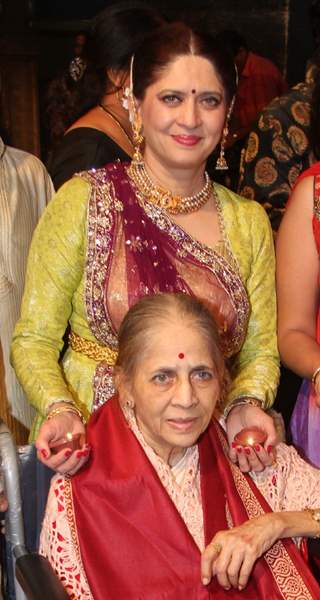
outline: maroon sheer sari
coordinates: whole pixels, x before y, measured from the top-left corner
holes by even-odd
[[[86,273],[86,308],[90,329],[100,343],[117,350],[117,330],[128,309],[144,295],[162,292],[180,292],[195,295],[208,305],[217,323],[225,356],[232,356],[240,350],[246,334],[249,311],[248,297],[240,276],[238,267],[226,240],[222,240],[224,247],[224,254],[201,244],[189,235],[162,210],[143,200],[128,174],[128,165],[121,163],[112,163],[104,169],[81,174],[91,185],[88,215],[88,243]],[[112,369],[105,364],[100,364],[96,372],[95,385],[95,407],[103,403],[113,392],[111,380]]]

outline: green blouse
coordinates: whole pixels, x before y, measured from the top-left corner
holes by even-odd
[[[34,438],[48,406],[54,402],[75,399],[84,412],[90,413],[93,397],[93,380],[97,362],[68,348],[59,364],[59,358],[63,345],[63,338],[68,322],[75,333],[88,340],[97,341],[89,328],[84,298],[86,265],[88,204],[91,189],[89,183],[81,177],[74,177],[61,188],[49,204],[39,223],[34,235],[29,256],[21,315],[15,329],[12,346],[12,363],[30,402],[39,412],[31,436]],[[274,275],[274,253],[272,233],[264,210],[255,202],[243,199],[221,186],[215,185],[222,209],[225,233],[238,264],[242,280],[248,295],[250,306],[250,314],[245,341],[240,351],[230,362],[232,380],[227,402],[246,396],[257,398],[267,407],[272,405],[278,380],[279,367],[276,336],[276,311]]]

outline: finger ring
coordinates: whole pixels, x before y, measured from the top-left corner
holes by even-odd
[[[212,546],[213,550],[218,554],[220,554],[220,553],[222,549],[222,545],[219,543],[213,543]]]

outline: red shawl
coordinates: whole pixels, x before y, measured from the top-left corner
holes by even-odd
[[[66,487],[66,496],[70,523],[94,599],[101,600],[214,600],[271,600],[311,600],[320,599],[320,590],[292,541],[277,542],[263,559],[258,560],[248,585],[242,593],[236,590],[224,591],[214,578],[208,587],[202,585],[200,575],[200,552],[193,539],[136,438],[128,426],[117,399],[113,398],[93,415],[88,430],[88,441],[92,446],[91,466],[72,478]],[[243,475],[236,466],[231,465],[224,452],[225,438],[217,423],[212,423],[199,442],[200,470],[206,544],[210,542],[217,531],[226,528],[226,499],[235,525],[261,513],[271,510],[249,477]]]

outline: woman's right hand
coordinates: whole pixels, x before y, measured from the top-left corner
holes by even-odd
[[[228,591],[231,587],[241,590],[246,586],[256,560],[274,544],[276,540],[282,537],[284,527],[282,515],[291,513],[269,513],[250,519],[239,526],[228,530],[218,532],[202,553],[201,562],[201,576],[203,584],[207,585],[213,576],[217,577],[218,583]]]
[[[37,451],[37,456],[40,461],[48,467],[63,474],[73,475],[83,466],[88,459],[90,448],[86,443],[82,448],[73,451],[69,448],[65,448],[54,454],[50,448],[51,445],[65,442],[68,433],[75,434],[85,434],[85,427],[80,418],[77,414],[66,411],[48,420],[45,420],[40,429],[35,444]]]

